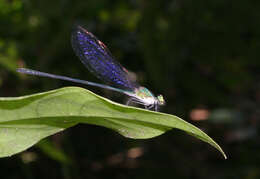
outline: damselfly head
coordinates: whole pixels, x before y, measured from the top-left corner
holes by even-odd
[[[162,95],[161,94],[157,96],[158,104],[161,105],[165,105],[166,102],[165,101]]]

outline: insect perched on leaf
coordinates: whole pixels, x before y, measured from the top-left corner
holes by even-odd
[[[147,109],[153,109],[157,111],[159,105],[164,105],[165,103],[164,99],[162,95],[155,96],[146,88],[141,86],[136,82],[131,79],[129,74],[127,70],[120,64],[114,59],[107,47],[92,34],[82,27],[78,25],[73,29],[71,40],[74,51],[81,61],[86,67],[92,73],[97,77],[109,85],[100,84],[83,80],[76,79],[64,76],[56,75],[47,73],[24,68],[18,68],[17,71],[21,73],[58,79],[70,81],[87,85],[89,85],[107,89],[119,92],[124,94],[130,97],[127,103],[128,106],[131,102],[143,105]]]

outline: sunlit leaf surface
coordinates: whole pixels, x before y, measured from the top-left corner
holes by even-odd
[[[10,156],[26,149],[30,147],[42,139],[79,123],[84,123],[107,127],[117,132],[126,137],[137,139],[145,139],[155,137],[164,133],[169,130],[176,128],[182,130],[195,137],[203,141],[208,143],[220,151],[226,159],[226,157],[219,145],[212,140],[209,136],[196,127],[181,119],[175,116],[171,115],[127,106],[116,103],[95,94],[85,89],[74,87],[69,87],[42,93],[20,97],[16,97],[0,98],[0,157]]]

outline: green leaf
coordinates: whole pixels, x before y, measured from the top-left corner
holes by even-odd
[[[45,139],[41,141],[36,145],[36,146],[41,149],[42,152],[46,154],[46,155],[54,160],[58,161],[63,164],[70,164],[72,160],[64,153],[65,152],[55,146],[51,141],[50,143],[50,140]]]
[[[127,106],[113,102],[105,98],[99,96],[85,89],[76,87],[67,87],[59,89],[32,95],[20,97],[14,97],[0,98],[0,157],[4,157],[12,155],[22,151],[30,147],[42,139],[79,123],[84,123],[107,127],[117,132],[126,137],[137,139],[145,139],[158,136],[173,128],[180,129],[201,140],[208,143],[220,151],[226,159],[226,156],[218,144],[212,140],[209,136],[193,125],[173,115]]]

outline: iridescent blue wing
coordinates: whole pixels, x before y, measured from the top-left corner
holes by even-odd
[[[112,86],[132,91],[139,85],[130,79],[129,75],[125,68],[116,61],[115,61],[107,47],[92,34],[80,26],[76,26],[72,33],[72,46],[76,54],[80,59],[83,64],[87,67],[87,69],[100,79],[107,83],[108,83]]]

